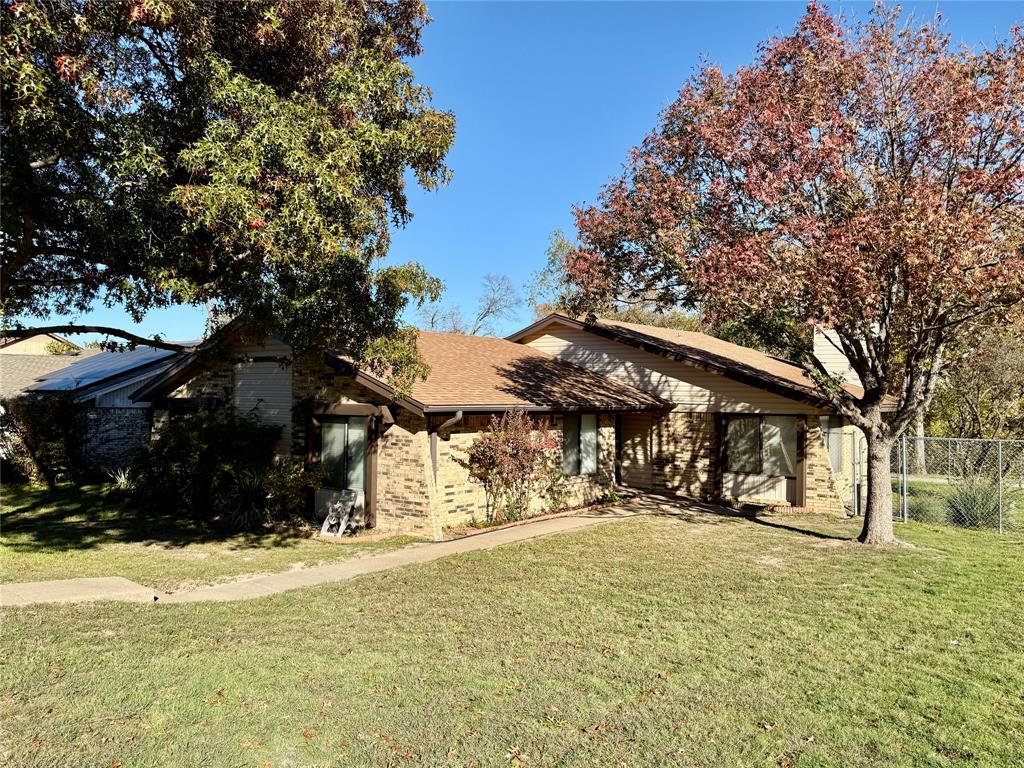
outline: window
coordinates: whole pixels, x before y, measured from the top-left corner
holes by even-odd
[[[761,456],[761,420],[759,416],[727,416],[726,421],[726,471],[747,474],[760,474],[762,469]]]
[[[597,472],[597,455],[598,443],[597,418],[595,414],[565,414],[563,421],[563,472],[564,476],[589,475]]]
[[[725,470],[733,473],[771,476],[776,477],[795,477],[797,466],[797,419],[792,416],[772,416],[732,415],[726,416],[725,447]]]
[[[779,416],[767,416],[762,419],[763,448],[762,452],[763,462],[763,474],[771,476],[779,476],[796,477],[797,453],[797,426],[795,417]]]
[[[820,420],[823,437],[828,449],[832,469],[836,472],[842,472],[843,424],[843,418],[839,416],[821,416]]]
[[[327,471],[326,484],[330,488],[360,490],[365,489],[367,434],[367,419],[363,417],[331,417],[323,417],[321,424],[321,462]]]

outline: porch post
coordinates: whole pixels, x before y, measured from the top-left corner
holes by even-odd
[[[806,507],[807,471],[807,458],[809,427],[807,415],[797,416],[797,459],[796,474],[795,507]]]

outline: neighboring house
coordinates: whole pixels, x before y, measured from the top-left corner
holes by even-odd
[[[150,433],[150,402],[132,400],[129,395],[168,368],[180,353],[148,347],[124,351],[97,351],[40,377],[23,389],[24,395],[42,397],[56,393],[68,393],[85,406],[86,428],[82,445],[85,461],[95,469],[104,470],[117,468],[130,464],[135,455],[148,441]]]
[[[64,349],[78,350],[78,346],[63,337],[56,334],[40,334],[38,335],[24,338],[12,337],[0,337],[0,355],[48,355],[50,345],[57,345]]]
[[[706,498],[720,498],[775,503],[835,512],[844,510],[846,500],[832,470],[821,423],[838,428],[841,423],[803,368],[766,354],[699,333],[607,320],[588,323],[554,313],[509,338],[657,396],[673,404],[669,412],[623,416],[618,429],[621,480],[624,484]],[[852,393],[860,394],[857,385],[847,384]]]
[[[533,349],[501,339],[421,331],[417,346],[432,370],[428,378],[415,384],[408,396],[396,398],[394,390],[379,377],[353,368],[341,351],[292,360],[287,346],[275,340],[256,346],[237,343],[213,360],[200,354],[181,361],[132,396],[155,402],[154,430],[174,412],[218,401],[283,428],[279,453],[325,464],[329,489],[357,491],[370,526],[440,538],[445,528],[484,518],[487,504],[483,489],[457,461],[489,422],[490,416],[514,409],[528,411],[566,439],[565,490],[568,503],[578,505],[597,500],[615,479],[615,414],[664,409],[665,405],[655,397]]]
[[[236,337],[183,356],[131,396],[154,404],[154,434],[176,413],[214,404],[228,405],[282,428],[278,452],[328,466],[328,489],[356,491],[371,526],[439,538],[444,528],[482,518],[486,512],[484,490],[458,461],[492,415],[522,408],[564,437],[563,463],[568,503],[577,505],[598,499],[609,483],[709,499],[739,499],[839,512],[845,507],[831,471],[820,419],[834,416],[804,371],[791,363],[702,334],[605,321],[591,325],[554,314],[505,340],[421,331],[417,344],[432,373],[402,398],[381,378],[352,367],[342,350],[293,359],[288,347],[275,339],[253,346]]]
[[[9,353],[0,355],[0,400],[21,396],[27,388],[44,376],[60,370],[96,352],[96,350],[81,350],[72,353],[55,355],[47,354],[17,354]]]

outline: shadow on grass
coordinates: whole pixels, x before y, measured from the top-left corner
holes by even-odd
[[[649,491],[611,507],[596,510],[586,515],[593,517],[655,516],[673,518],[684,522],[705,525],[718,525],[732,522],[745,521],[818,539],[850,541],[856,537],[832,533],[807,526],[802,526],[772,518],[763,507],[748,505],[739,508],[679,497],[664,493]]]
[[[105,486],[68,487],[44,489],[4,484],[2,491],[3,506],[2,527],[5,547],[18,552],[34,552],[90,549],[114,543],[137,544],[177,548],[204,543],[221,543],[233,548],[275,548],[292,546],[305,537],[302,531],[277,531],[241,533],[196,520],[154,513],[132,507],[110,496]]]

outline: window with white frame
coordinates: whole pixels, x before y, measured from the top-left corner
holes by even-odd
[[[567,476],[588,475],[596,473],[597,469],[598,437],[596,414],[565,414],[563,421],[563,474]]]

